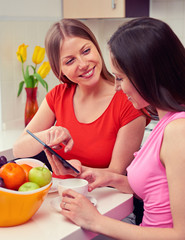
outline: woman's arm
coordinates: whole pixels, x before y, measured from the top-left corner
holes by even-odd
[[[62,209],[61,214],[68,218],[77,225],[85,229],[101,234],[106,235],[114,239],[135,240],[145,240],[143,239],[150,240],[180,240],[184,239],[184,232],[181,232],[175,229],[164,228],[160,228],[142,227],[135,225],[126,223],[101,215],[98,211],[87,198],[80,194],[70,189],[63,192],[63,196],[62,201],[60,205]]]
[[[107,175],[107,170],[112,173],[115,173],[122,174],[126,175],[126,169],[134,158],[134,152],[138,151],[141,145],[141,144],[143,137],[146,124],[146,119],[144,116],[140,116],[121,128],[120,128],[118,132],[116,141],[113,149],[112,156],[110,164],[108,168],[100,169],[102,168],[94,168],[82,167],[81,175],[79,175],[79,177],[84,178],[86,178],[89,182],[92,181],[90,185],[89,186],[89,191],[91,191],[95,188],[100,186],[103,179],[101,181],[101,178],[104,174]],[[104,183],[103,186],[109,186]]]
[[[98,172],[99,169],[101,173],[101,174],[100,178],[98,176],[98,181],[102,181],[100,179],[103,174],[105,174],[101,172],[109,170],[111,172],[122,174],[126,174],[126,169],[129,164],[130,164],[134,157],[133,154],[134,152],[139,150],[143,136],[145,128],[146,123],[146,119],[144,116],[140,116],[121,128],[118,132],[117,137],[113,151],[111,160],[110,164],[108,168],[101,169],[95,168],[94,170],[90,168],[83,167],[81,173],[82,174],[78,177],[85,178],[93,172]],[[67,170],[63,167],[61,163],[57,161],[57,159],[48,152],[46,150],[46,154],[49,161],[55,174],[60,175],[61,175],[71,174],[75,176],[78,175],[70,170]],[[79,161],[75,159],[71,160],[69,160],[70,163],[79,169]],[[99,182],[96,183],[96,179],[95,181],[94,179],[92,185],[88,186],[90,191],[95,188],[99,185]]]
[[[184,152],[185,140],[185,119],[179,119],[172,122],[166,127],[160,154],[161,161],[166,170],[169,190],[171,210],[173,221],[173,228],[165,228],[143,227],[130,224],[115,220],[105,216],[102,216],[92,204],[83,196],[69,190],[63,193],[63,197],[61,205],[62,209],[62,214],[70,219],[75,223],[83,228],[109,236],[115,239],[136,240],[141,240],[145,239],[150,240],[180,240],[185,239],[185,204],[184,206],[185,198],[184,184],[185,182],[185,156]],[[120,178],[113,178],[116,176],[114,173],[112,178],[108,175],[101,176],[109,183],[108,176],[110,177],[110,181],[113,181],[112,186],[120,185],[124,186],[124,179],[127,177],[117,174]]]
[[[118,132],[117,137],[113,151],[111,161],[109,167],[104,169],[100,169],[96,168],[96,169],[84,167],[82,167],[82,171],[79,177],[87,179],[89,182],[89,191],[92,191],[94,188],[102,186],[112,186],[109,181],[109,183],[104,182],[104,177],[108,175],[107,170],[111,173],[115,173],[127,175],[126,174],[126,169],[133,159],[134,157],[133,153],[139,150],[142,140],[144,133],[146,123],[146,119],[144,116],[140,116],[126,125],[121,128]],[[130,187],[126,188],[120,189],[119,180],[121,179],[118,179],[116,174],[114,174],[110,179],[114,176],[116,177],[115,186],[113,187],[115,187],[121,191],[126,192],[131,192]],[[117,181],[118,183],[117,185],[116,183]]]
[[[119,129],[114,147],[113,149],[111,161],[109,166],[108,169],[109,170],[113,172],[120,173],[125,175],[126,173],[126,169],[130,164],[133,159],[134,158],[133,153],[139,150],[143,137],[145,129],[146,123],[146,117],[144,116],[140,116],[135,119],[121,128]]]
[[[163,142],[161,147],[160,156],[161,161],[165,168],[168,182],[171,210],[173,221],[173,228],[152,228],[135,226],[123,223],[123,226],[122,223],[103,216],[99,216],[99,220],[95,221],[96,226],[94,230],[99,232],[103,234],[106,234],[116,239],[134,239],[161,240],[165,239],[172,240],[180,240],[185,239],[185,204],[184,206],[185,198],[184,184],[185,182],[185,156],[184,152],[185,140],[185,119],[179,119],[173,121],[169,124],[167,126],[164,133]]]
[[[133,193],[133,191],[130,186],[128,182],[128,180],[126,176],[121,174],[115,173],[112,172],[104,169],[90,168],[82,166],[81,175],[80,173],[79,177],[85,179],[89,182],[89,189],[87,190],[91,191],[96,188],[108,186],[113,187],[124,193]]]
[[[43,150],[43,146],[27,133],[26,130],[28,129],[41,139],[42,141],[51,146],[58,147],[58,145],[62,142],[66,145],[65,150],[66,151],[70,150],[71,149],[73,145],[73,141],[67,129],[60,127],[53,127],[53,126],[55,122],[55,115],[50,108],[45,98],[42,103],[34,117],[26,127],[23,132],[19,138],[15,143],[13,147],[13,151],[14,157],[18,158],[19,157],[28,157],[33,156],[39,153]]]
[[[140,116],[126,125],[121,128],[118,132],[117,137],[113,151],[111,161],[109,167],[103,169],[83,167],[81,173],[78,177],[87,179],[89,182],[89,192],[98,187],[105,186],[111,186],[116,188],[122,192],[133,193],[128,182],[126,177],[111,173],[126,174],[126,169],[133,159],[134,157],[133,153],[139,150],[143,136],[145,128],[146,123],[146,119],[144,116]]]

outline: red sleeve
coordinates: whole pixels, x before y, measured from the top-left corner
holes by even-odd
[[[67,86],[66,84],[60,84],[56,86],[53,89],[47,93],[46,98],[48,104],[51,110],[56,114],[57,108],[58,107],[57,104],[58,103],[61,101],[59,100],[63,98],[63,95]]]

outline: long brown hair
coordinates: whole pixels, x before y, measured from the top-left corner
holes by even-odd
[[[113,59],[113,63],[123,71],[127,76],[139,93],[151,106],[146,109],[155,116],[157,108],[169,111],[185,111],[185,48],[173,31],[167,24],[159,20],[152,18],[139,18],[130,21],[118,28],[111,38],[108,43]]]
[[[81,21],[73,19],[63,19],[53,24],[48,31],[45,40],[45,47],[49,62],[52,70],[56,77],[61,81],[65,83],[72,83],[72,81],[62,74],[61,70],[60,61],[60,51],[62,44],[63,40],[67,37],[78,37],[86,39],[91,41],[96,47],[99,53],[102,60],[102,67],[101,76],[105,79],[109,81],[114,82],[114,78],[107,69],[98,43],[94,35],[90,29],[84,24]]]

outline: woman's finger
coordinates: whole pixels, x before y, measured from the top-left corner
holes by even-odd
[[[60,126],[54,126],[50,128],[47,135],[47,144],[52,147],[57,149],[63,147],[59,144],[63,143],[61,144],[65,145],[64,152],[67,152],[72,149],[74,143],[72,138],[68,130],[67,129]]]
[[[50,164],[52,169],[55,173],[56,175],[60,175],[60,172],[58,167],[56,163],[56,160],[54,155],[50,153],[50,151],[46,149],[44,149],[46,156]]]
[[[44,149],[45,152],[49,162],[52,168],[52,169],[56,175],[66,175],[68,174],[76,177],[78,175],[74,170],[70,169],[66,169],[61,162],[55,155],[51,154],[49,150],[48,149]],[[73,166],[80,172],[81,172],[81,162],[78,160],[69,160],[68,162]]]

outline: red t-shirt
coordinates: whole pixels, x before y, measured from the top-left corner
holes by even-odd
[[[73,149],[67,153],[63,153],[63,149],[57,151],[63,158],[67,160],[72,159],[77,159],[81,161],[82,165],[97,168],[105,168],[109,166],[111,159],[113,148],[116,140],[117,134],[120,128],[128,123],[142,114],[141,112],[135,109],[130,101],[128,101],[127,96],[121,91],[116,92],[111,101],[109,105],[102,115],[94,121],[90,123],[80,123],[76,118],[73,106],[73,98],[76,87],[76,85],[59,84],[55,87],[46,95],[46,99],[49,106],[54,113],[56,117],[56,126],[60,126],[64,127],[68,129],[74,141]]]

